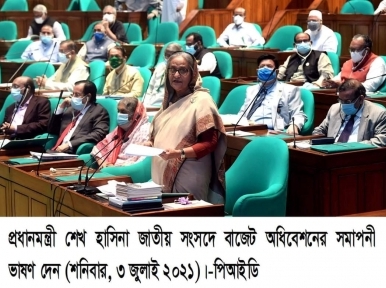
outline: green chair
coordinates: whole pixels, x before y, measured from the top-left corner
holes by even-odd
[[[152,74],[150,70],[148,68],[144,67],[143,67],[138,68],[138,69],[144,81],[143,82],[143,88],[141,98],[146,92],[148,87]]]
[[[0,39],[3,40],[15,40],[18,38],[17,27],[16,23],[13,21],[0,21]]]
[[[204,76],[206,77],[202,77],[202,87],[208,89],[210,94],[212,97],[217,106],[219,105],[221,88],[221,82],[219,78],[212,76]]]
[[[198,0],[198,9],[203,9],[204,7],[204,0]]]
[[[67,40],[71,39],[69,27],[66,23],[62,22],[61,23],[62,28]]]
[[[339,74],[340,72],[340,60],[338,54],[333,52],[327,52],[327,54],[331,62],[333,70],[334,70],[334,74],[335,76]]]
[[[253,23],[253,24],[256,29],[260,34],[261,36],[262,34],[262,30],[260,25],[256,23]]]
[[[86,42],[90,40],[93,36],[93,31],[94,27],[96,24],[102,22],[100,21],[95,21],[91,23],[87,28],[84,34],[80,40],[78,41]]]
[[[246,89],[251,86],[249,85],[242,85],[236,87],[229,92],[221,106],[220,105],[219,112],[221,114],[238,114],[241,108],[244,103],[246,95]]]
[[[178,40],[179,30],[179,29],[178,25],[174,22],[163,22],[165,23],[160,23],[156,29],[155,33],[150,33],[147,39],[143,40],[142,42],[136,41],[131,42],[131,44],[151,44],[160,43],[164,44],[169,42],[176,41]]]
[[[104,168],[100,171],[112,174],[116,176],[129,176],[131,177],[133,182],[136,183],[141,183],[149,181],[151,178],[151,165],[152,157],[146,157],[145,159],[141,161],[128,166],[120,166],[115,167],[113,166]]]
[[[28,4],[27,0],[6,0],[3,5],[0,11],[28,11]]]
[[[209,26],[204,26],[199,25],[195,26],[192,26],[187,29],[183,34],[180,39],[180,41],[185,41],[186,37],[191,33],[199,33],[202,37],[203,41],[203,45],[206,47],[212,47],[217,46],[216,34],[213,28]]]
[[[81,11],[86,12],[97,11],[101,11],[101,10],[99,6],[95,0],[72,0],[67,9],[65,10],[68,11]]]
[[[232,78],[233,74],[233,63],[231,55],[227,52],[223,51],[215,51],[213,52],[216,58],[219,68],[221,74],[224,79],[227,79]]]
[[[139,67],[150,68],[154,67],[156,51],[154,45],[150,44],[140,44],[133,50],[126,63],[130,65]]]
[[[101,60],[96,60],[89,63],[90,74],[88,79],[94,83],[96,85],[97,89],[97,94],[102,94],[105,83],[106,76],[105,73],[105,62]]]
[[[338,42],[337,51],[337,55],[340,56],[341,56],[342,42],[342,38],[340,33],[336,32],[334,32],[334,33],[336,37]]]
[[[22,74],[22,76],[26,76],[31,78],[33,79],[37,77],[38,76],[42,76],[43,74],[47,76],[47,78],[51,77],[55,72],[55,68],[51,63],[47,62],[38,62],[30,64],[27,68],[26,68]]]
[[[377,90],[378,91],[385,93],[386,93],[386,78],[385,80],[380,86]],[[386,56],[380,56],[384,61],[386,65]]]
[[[373,15],[374,13],[374,9],[373,4],[369,1],[351,1],[344,3],[344,4],[341,9],[340,14],[354,14]]]
[[[158,65],[160,63],[164,61],[164,57],[166,48],[169,44],[174,43],[175,43],[179,44],[182,48],[184,52],[186,47],[186,42],[184,41],[180,41],[180,40],[178,41],[173,41],[165,44],[160,51],[158,58],[158,60],[156,64]]]
[[[12,44],[5,56],[5,59],[10,60],[17,60],[21,59],[21,56],[25,50],[28,46],[28,45],[32,43],[32,41],[30,40],[20,40],[22,41],[18,41]]]
[[[313,131],[314,127],[315,106],[313,93],[310,91],[304,88],[300,88],[301,98],[303,102],[304,106],[303,107],[303,111],[306,115],[307,116],[307,120],[304,125],[301,131],[300,132],[301,135],[311,135]]]
[[[7,107],[8,107],[15,102],[12,96],[10,95],[8,95],[4,102],[2,107],[0,111],[0,121],[2,124],[5,118],[5,111]]]
[[[279,138],[260,137],[253,140],[246,145],[230,168],[226,172],[226,200],[224,209],[228,215],[237,216],[264,216],[268,217],[279,216],[285,216],[286,212],[287,193],[287,189],[289,165],[289,154],[287,144]]]
[[[72,0],[66,10],[67,11],[79,11],[80,9],[80,5],[79,0]]]
[[[133,41],[137,41],[141,42],[143,40],[142,37],[142,31],[139,25],[135,23],[123,23],[124,28],[126,32],[126,36],[130,44]]]
[[[266,44],[263,46],[266,48],[274,49],[278,49],[282,51],[286,50],[290,47],[293,47],[293,40],[295,35],[303,31],[301,27],[294,25],[287,25],[285,26],[279,27],[273,34]]]

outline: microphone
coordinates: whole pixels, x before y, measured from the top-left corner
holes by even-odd
[[[265,80],[261,85],[257,94],[256,95],[249,104],[238,120],[234,126],[233,135],[234,137],[235,135],[236,127],[248,110],[260,95],[261,92],[265,85],[268,81],[269,80]],[[269,79],[272,75],[276,69],[273,69],[270,74],[268,78]]]
[[[270,36],[273,20],[273,19],[272,17],[270,24],[270,25],[267,31],[268,33],[266,34],[266,38],[268,38],[269,34]],[[278,4],[275,9],[274,14],[275,15],[278,9]],[[264,49],[264,45],[265,45],[267,41],[266,41],[262,47],[263,51]]]
[[[47,63],[46,67],[42,76],[44,76],[46,73],[52,57],[54,53],[56,45],[57,45],[57,42],[55,42],[50,56]],[[40,91],[42,84],[43,81],[42,80],[39,86],[38,89]],[[63,91],[60,92],[63,93]]]
[[[294,141],[293,148],[296,148],[296,141],[295,130],[294,117],[292,117],[293,132],[293,138],[294,140],[293,143]]]
[[[131,25],[132,22],[130,22],[129,21],[128,26],[126,29],[125,34],[127,41],[128,44],[130,42],[128,37],[127,34]]]
[[[88,168],[86,172],[85,180],[85,184],[83,185],[74,185],[73,190],[74,190],[82,194],[88,195],[95,194],[97,190],[97,188],[88,186],[89,182],[92,178],[94,175],[99,169],[96,169],[90,177],[88,177],[88,174],[91,167],[91,165],[98,161],[96,159]],[[105,157],[104,158],[103,160],[100,164],[99,167],[101,167],[103,163],[107,160],[108,156],[120,145],[124,142],[128,140],[127,139],[123,140],[122,138],[120,141],[118,141],[108,153],[102,157],[101,158]]]
[[[354,14],[358,14],[354,6],[353,4],[352,6],[352,2],[351,4],[350,1],[347,1],[347,3],[349,3],[349,4],[353,10],[354,12]]]
[[[378,19],[382,12],[381,10],[377,15],[375,19],[368,35],[370,35],[367,37],[370,37],[371,36],[374,29],[376,22],[377,24]]]
[[[36,176],[40,177],[39,176],[39,172],[40,166],[42,160],[42,156],[46,149],[46,145],[48,138],[50,134],[47,131],[47,135],[46,140],[43,147],[43,151],[40,156],[38,163],[36,174]],[[60,101],[62,98],[62,97],[64,90],[61,90],[60,95],[59,95],[57,104],[53,112],[54,114],[57,109],[59,105]],[[52,124],[52,121],[53,117],[51,117],[50,121],[49,121],[48,126],[49,128]]]

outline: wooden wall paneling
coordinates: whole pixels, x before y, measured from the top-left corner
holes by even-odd
[[[213,1],[208,0],[204,1],[204,9],[215,9],[213,8],[223,9],[227,8],[227,6],[233,1],[229,0],[221,0]]]
[[[346,2],[346,0],[326,0],[325,2],[327,3],[328,11],[329,13],[333,13],[338,14],[343,6]]]
[[[374,51],[377,51],[378,55],[386,55],[386,39],[385,35],[386,27],[386,21],[381,22],[377,21],[376,25],[372,34],[373,34],[373,47]],[[379,17],[386,20],[385,16],[381,17]]]
[[[11,216],[11,206],[9,205],[11,202],[10,196],[11,196],[8,189],[8,180],[3,178],[0,178],[0,217],[9,216]]]
[[[39,193],[15,183],[11,183],[12,204],[14,213],[13,216],[51,216],[51,199]]]

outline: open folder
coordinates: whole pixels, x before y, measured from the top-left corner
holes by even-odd
[[[334,153],[345,152],[352,151],[368,149],[373,149],[378,147],[372,145],[358,142],[351,142],[349,143],[338,143],[322,145],[315,145],[311,146],[311,149],[314,150],[324,153],[329,153],[327,154]]]
[[[52,139],[53,139],[53,137],[49,137],[47,138],[38,138],[19,140],[14,140],[4,139],[0,140],[0,147],[2,147],[2,149],[14,149],[30,147],[36,147],[45,145],[46,142]]]

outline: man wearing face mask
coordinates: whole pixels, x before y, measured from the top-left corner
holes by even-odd
[[[103,167],[110,166],[127,166],[143,160],[145,157],[125,155],[126,148],[131,144],[141,144],[149,140],[149,130],[150,126],[144,105],[136,98],[132,97],[125,97],[118,102],[118,112],[117,117],[118,127],[94,147],[91,154],[97,161],[99,166],[108,153],[110,153],[103,165]],[[117,136],[119,137],[115,141],[111,141]]]
[[[331,79],[334,75],[330,59],[324,52],[318,51],[311,49],[311,43],[309,34],[301,32],[295,35],[294,40],[294,46],[296,50],[296,54],[289,56],[283,65],[280,66],[277,79],[289,82],[305,82],[304,87],[321,87],[324,79]]]
[[[55,38],[61,41],[66,40],[66,36],[65,35],[62,27],[61,24],[54,19],[48,16],[47,15],[47,9],[44,5],[38,4],[33,9],[34,19],[29,26],[27,38],[31,38],[32,35],[39,35],[40,32],[42,27],[46,25],[50,26],[53,28],[53,32],[54,38]]]
[[[240,118],[246,109],[248,109],[244,115],[250,122],[261,124],[266,124],[269,129],[280,131],[286,131],[290,134],[299,134],[307,118],[303,111],[303,102],[301,98],[299,87],[279,82],[276,78],[276,75],[279,64],[275,56],[266,54],[260,56],[257,60],[258,69],[257,70],[257,75],[260,82],[259,84],[247,88],[245,101],[241,109],[238,114]],[[294,118],[294,126],[291,118]]]
[[[60,46],[58,40],[53,38],[54,37],[53,33],[53,29],[50,25],[46,25],[41,28],[40,35],[40,40],[31,43],[27,47],[23,53],[22,52],[21,58],[25,60],[36,61],[50,60],[51,63],[59,63],[58,51]]]
[[[372,41],[367,35],[357,34],[352,39],[349,50],[350,51],[351,59],[345,62],[342,67],[341,72],[336,76],[330,80],[324,80],[322,85],[327,88],[335,88],[348,79],[355,79],[361,82],[365,88],[367,92],[375,92],[385,80],[385,76],[379,77],[386,73],[386,66],[384,60],[380,57],[372,52]]]
[[[199,71],[210,71],[210,76],[214,76],[220,78],[222,78],[215,55],[210,51],[204,47],[202,36],[198,33],[190,33],[186,38],[186,52],[190,53],[196,58]]]
[[[312,49],[314,50],[337,53],[338,41],[334,32],[334,31],[322,24],[322,13],[317,10],[311,10],[308,17],[308,21],[307,25],[308,29],[304,32],[311,36],[312,45]]]
[[[49,128],[49,133],[60,135],[55,145],[52,149],[59,152],[74,153],[81,144],[86,143],[97,143],[105,137],[109,131],[109,117],[107,111],[100,105],[96,103],[96,98],[97,88],[93,82],[87,80],[83,80],[75,83],[72,96],[71,98],[67,98],[62,102],[54,113],[51,125]]]
[[[11,95],[15,102],[6,108],[4,121],[0,128],[5,134],[10,135],[14,139],[26,139],[33,138],[38,135],[47,132],[47,128],[51,111],[49,102],[47,98],[43,97],[34,96],[35,90],[34,82],[31,78],[22,76],[15,79],[14,80],[11,87]]]
[[[233,17],[234,23],[228,25],[224,31],[217,40],[217,43],[222,47],[239,47],[256,46],[263,45],[265,42],[264,38],[263,38],[252,23],[244,22],[245,16],[245,9],[240,7],[235,9]]]
[[[138,69],[126,64],[127,58],[125,49],[119,46],[110,49],[108,53],[109,57],[109,64],[113,69],[106,78],[105,85],[103,91],[103,95],[116,95],[128,97],[140,97],[142,94],[144,81]]]
[[[108,51],[111,47],[115,46],[115,42],[106,35],[106,30],[102,23],[99,23],[94,26],[94,33],[92,39],[86,42],[77,54],[87,63],[97,60],[101,60],[105,62],[108,60]]]
[[[366,100],[366,90],[362,84],[358,81],[353,79],[348,79],[337,88],[338,99],[338,103],[331,106],[326,117],[320,125],[314,129],[313,134],[318,135],[322,135],[335,138],[335,142],[360,142],[382,147],[386,146],[386,110],[380,107],[376,104]]]
[[[89,68],[87,64],[76,54],[76,47],[75,43],[71,40],[62,41],[59,48],[59,61],[63,64],[61,64],[56,72],[48,79],[45,75],[37,77],[36,81],[39,87],[42,87],[46,89],[58,90],[73,91],[73,88],[76,81],[88,79],[89,75]]]
[[[103,12],[103,17],[102,24],[105,28],[106,34],[109,38],[115,41],[120,41],[125,43],[129,43],[126,36],[126,32],[123,25],[120,21],[116,20],[117,13],[116,9],[112,6],[108,5],[104,7]]]

